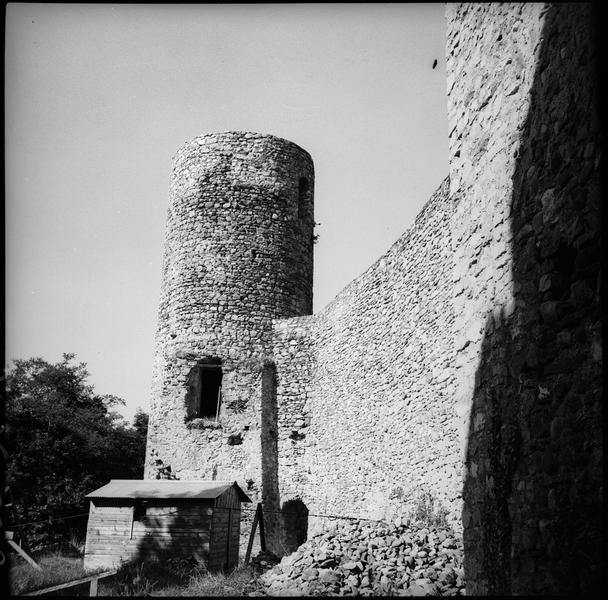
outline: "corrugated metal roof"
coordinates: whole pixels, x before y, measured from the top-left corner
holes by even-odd
[[[242,490],[235,481],[172,480],[111,480],[109,483],[88,494],[86,498],[123,498],[196,499],[215,498],[219,496],[232,486],[234,486],[242,502],[251,502],[250,498]]]

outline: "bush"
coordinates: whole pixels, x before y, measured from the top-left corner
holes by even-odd
[[[417,497],[414,509],[410,513],[409,517],[411,521],[430,527],[438,527],[442,528],[448,526],[447,516],[448,512],[434,496],[430,492],[424,491],[419,491]]]

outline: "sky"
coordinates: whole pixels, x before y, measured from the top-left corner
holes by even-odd
[[[68,351],[87,364],[96,393],[117,395],[127,402],[121,411],[129,421],[137,408],[148,409],[171,159],[183,142],[204,133],[233,130],[272,134],[295,142],[310,153],[315,165],[315,218],[319,239],[315,247],[314,312],[318,312],[345,286],[375,262],[410,226],[417,213],[448,173],[448,148],[444,4],[114,4],[46,4],[10,3],[6,7],[5,88],[6,360],[38,356],[55,363]]]

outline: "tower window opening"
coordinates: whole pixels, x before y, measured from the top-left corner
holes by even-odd
[[[222,402],[222,367],[218,362],[199,363],[192,369],[188,378],[188,390],[186,399],[187,419],[195,419],[199,418],[218,421]]]
[[[305,217],[307,213],[307,208],[309,197],[309,184],[306,178],[302,177],[299,181],[298,202],[298,218],[301,219]]]
[[[204,418],[218,418],[221,401],[222,377],[222,371],[220,365],[199,365],[199,387],[197,401],[197,412],[199,417]]]

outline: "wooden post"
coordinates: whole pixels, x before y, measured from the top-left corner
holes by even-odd
[[[7,539],[8,544],[13,548],[31,565],[35,568],[40,571],[42,570],[40,566],[18,545],[11,539]]]
[[[217,407],[216,412],[216,422],[218,421],[219,417],[220,408],[221,400],[221,386],[219,386],[218,389]]]
[[[24,527],[20,526],[16,529],[18,529],[19,535],[19,542],[21,547],[27,552],[31,552],[30,546],[26,536],[24,532]]]
[[[131,519],[130,536],[130,540],[134,539],[133,538],[133,532],[135,516],[135,511],[136,509],[135,504],[130,508],[132,508],[131,513]]]
[[[114,575],[118,572],[114,569],[109,571],[101,573],[96,573],[87,577],[36,590],[22,594],[24,596],[32,596],[45,595],[52,592],[68,588],[90,582],[89,592],[90,591],[90,596],[97,595],[97,583],[99,579]]]
[[[245,564],[247,565],[249,562],[251,554],[255,532],[257,527],[258,519],[258,511],[256,507],[253,523],[248,542],[248,545],[245,558]]]
[[[265,537],[264,520],[262,507],[262,503],[257,503],[257,511],[259,511],[260,534],[260,541],[261,549],[264,553],[266,550]]]
[[[5,486],[4,503],[5,501],[5,509],[7,509],[7,518],[16,519],[17,515],[15,514],[14,507],[14,499],[13,495],[12,490],[9,486]],[[31,551],[27,538],[24,532],[24,527],[19,525],[18,524],[16,528],[19,534],[19,546],[23,549],[29,554]]]

